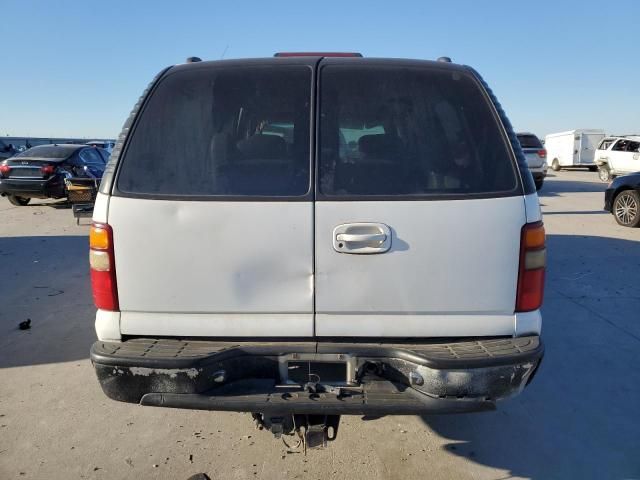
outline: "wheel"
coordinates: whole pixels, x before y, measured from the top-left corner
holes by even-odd
[[[538,180],[534,180],[535,186],[536,186],[536,190],[539,191],[543,186],[544,180],[542,179]]]
[[[590,172],[595,172],[599,169],[598,166],[593,165],[595,166],[589,166],[588,169]]]
[[[554,158],[551,165],[552,170],[557,171],[555,172],[560,171],[561,168],[559,162],[557,158]]]
[[[634,190],[625,190],[617,195],[613,204],[613,213],[618,224],[628,227],[636,227],[640,225],[640,194]]]
[[[598,168],[598,176],[601,181],[607,183],[612,179],[611,173],[608,165],[604,164]]]
[[[30,202],[30,198],[13,195],[8,195],[8,199],[10,203],[16,206],[25,206]]]

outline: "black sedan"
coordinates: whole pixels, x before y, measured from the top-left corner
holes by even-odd
[[[100,179],[103,173],[109,156],[108,152],[100,148],[83,145],[44,145],[31,148],[10,158],[0,162],[0,195],[7,196],[11,203],[18,206],[27,205],[31,198],[66,198],[67,194],[64,179],[74,177],[84,177]]]
[[[636,227],[640,226],[640,172],[630,174],[618,177],[610,184],[605,192],[605,202],[604,209],[613,214],[618,224],[629,227]]]

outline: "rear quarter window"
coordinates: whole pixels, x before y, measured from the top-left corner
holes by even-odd
[[[305,66],[284,66],[278,67],[248,66],[244,67],[213,67],[169,72],[157,85],[143,109],[127,144],[117,177],[117,190],[122,193],[162,196],[269,196],[280,197],[303,196],[310,190],[310,129],[311,69]]]
[[[424,67],[327,65],[320,72],[320,125],[319,188],[322,196],[351,198],[388,196],[479,195],[505,195],[519,193],[515,166],[499,123],[480,85],[471,75],[463,72]]]

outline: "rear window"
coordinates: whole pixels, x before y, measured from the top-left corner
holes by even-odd
[[[543,147],[541,141],[534,135],[524,135],[518,134],[517,137],[522,148],[533,148],[540,149]]]
[[[357,66],[329,65],[321,70],[320,152],[319,165],[321,195],[337,197],[343,196],[450,195],[492,194],[516,191],[517,181],[514,166],[498,124],[485,97],[474,78],[464,73],[416,67]]]
[[[24,151],[15,156],[14,158],[27,157],[54,159],[66,159],[78,149],[75,147],[66,147],[45,145],[47,146],[37,146]]]
[[[256,67],[219,67],[185,70],[171,73],[160,82],[145,106],[129,141],[118,176],[117,185],[119,191],[124,193],[179,196],[304,196],[310,189],[310,122],[311,70],[304,66],[285,66],[277,68],[260,66]]]

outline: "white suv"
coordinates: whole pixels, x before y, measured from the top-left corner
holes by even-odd
[[[547,153],[538,137],[532,133],[524,132],[516,134],[526,159],[528,167],[532,174],[537,190],[542,188],[548,169],[546,158]]]
[[[545,238],[535,186],[517,138],[493,94],[473,69],[453,63],[324,54],[293,54],[261,59],[187,63],[163,70],[133,109],[113,152],[95,206],[90,239],[90,260],[98,339],[90,354],[104,392],[113,399],[153,406],[251,412],[258,423],[278,435],[305,431],[305,441],[333,439],[340,414],[412,414],[493,410],[496,401],[518,394],[531,380],[542,358],[541,315],[545,265]]]
[[[622,137],[607,137],[600,142],[594,156],[595,162],[598,166],[599,178],[604,182],[609,182],[613,177],[640,171],[640,136],[626,136]]]

